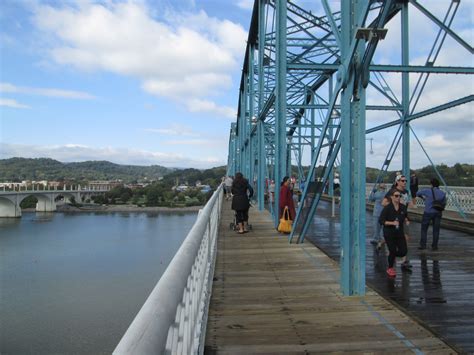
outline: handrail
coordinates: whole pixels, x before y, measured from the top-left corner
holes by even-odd
[[[207,323],[207,312],[212,284],[216,251],[216,244],[222,201],[223,191],[222,184],[214,193],[210,200],[200,212],[195,223],[171,262],[115,349],[113,354],[192,354],[203,353],[204,347],[205,328]]]

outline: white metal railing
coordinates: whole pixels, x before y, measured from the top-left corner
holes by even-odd
[[[459,206],[464,212],[469,213],[474,213],[474,187],[466,187],[448,186],[448,189],[446,210],[454,211],[458,211]],[[368,197],[374,186],[372,182],[371,184],[366,184],[366,197]],[[416,205],[420,207],[424,207],[424,201],[421,199],[416,199]],[[430,185],[420,185],[419,190],[430,187]],[[445,186],[440,186],[440,189],[446,192]]]
[[[200,212],[195,223],[173,259],[115,349],[113,354],[203,354],[204,344],[207,321],[207,313],[212,287],[216,250],[216,245],[222,202],[223,190],[221,185],[214,193],[210,200]]]

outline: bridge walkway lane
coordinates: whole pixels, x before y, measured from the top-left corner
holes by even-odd
[[[386,277],[387,260],[385,248],[379,252],[369,243],[372,236],[372,212],[368,211],[366,216],[367,224],[366,255],[366,281],[370,287],[402,309],[444,340],[461,353],[474,354],[474,235],[470,233],[441,228],[438,250],[433,252],[430,248],[432,237],[432,226],[428,231],[428,249],[421,251],[417,249],[420,237],[420,223],[412,222],[409,228],[408,256],[413,267],[411,273],[402,272],[397,265],[397,277],[393,280]],[[313,223],[308,232],[306,243],[315,245],[334,260],[339,262],[340,250],[339,237],[340,233],[339,212],[336,207],[336,217],[331,217],[331,204],[323,200],[318,207]],[[471,217],[470,227],[466,229],[466,223],[453,213],[444,212],[445,225],[453,227],[460,226],[469,231],[474,224]],[[413,220],[420,220],[423,209],[409,210]]]
[[[249,354],[253,353],[282,354],[286,353],[297,354],[342,352],[365,353],[389,351],[397,354],[412,353],[448,354],[456,352],[423,326],[369,288],[365,297],[342,297],[339,285],[339,268],[337,263],[310,243],[297,245],[288,243],[286,236],[279,234],[274,228],[268,211],[259,212],[255,207],[250,209],[250,219],[253,229],[248,233],[240,235],[229,228],[234,216],[229,202],[224,202],[218,242],[215,274],[208,318],[205,354]]]

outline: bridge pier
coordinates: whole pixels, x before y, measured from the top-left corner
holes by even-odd
[[[0,217],[11,218],[18,218],[22,216],[22,213],[20,205],[20,204],[17,197],[15,202],[15,199],[7,198],[1,198],[0,196]]]
[[[56,201],[55,203],[54,198],[48,198],[42,199],[38,198],[38,201],[36,205],[36,211],[39,212],[53,212],[57,210]]]

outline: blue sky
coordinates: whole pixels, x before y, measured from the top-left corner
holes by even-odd
[[[1,158],[16,156],[34,157],[45,156],[64,161],[75,161],[104,159],[125,164],[208,167],[226,164],[228,135],[231,123],[235,118],[240,77],[251,11],[249,1],[156,1],[112,2],[3,0],[1,4],[1,95],[0,118]]]
[[[253,0],[234,0],[72,1],[2,0],[0,4],[0,159],[14,156],[33,157],[48,157],[63,161],[108,160],[116,163],[144,165],[157,164],[172,167],[207,168],[226,164],[230,123],[235,120],[241,71]],[[439,129],[439,122],[419,123],[417,132],[431,150],[435,163],[474,162],[473,110],[471,105],[447,115],[451,121],[449,129]],[[459,30],[465,35],[464,39],[472,44],[473,6],[468,2],[461,10]],[[378,167],[383,159],[389,137],[381,135],[373,138],[376,154],[367,158],[368,165]],[[412,156],[417,166],[428,165],[426,160],[415,152]],[[379,57],[392,55],[390,46],[380,47]],[[464,90],[473,92],[473,80],[468,78]],[[459,65],[472,65],[472,58],[463,57]],[[298,1],[303,6],[314,2]]]

